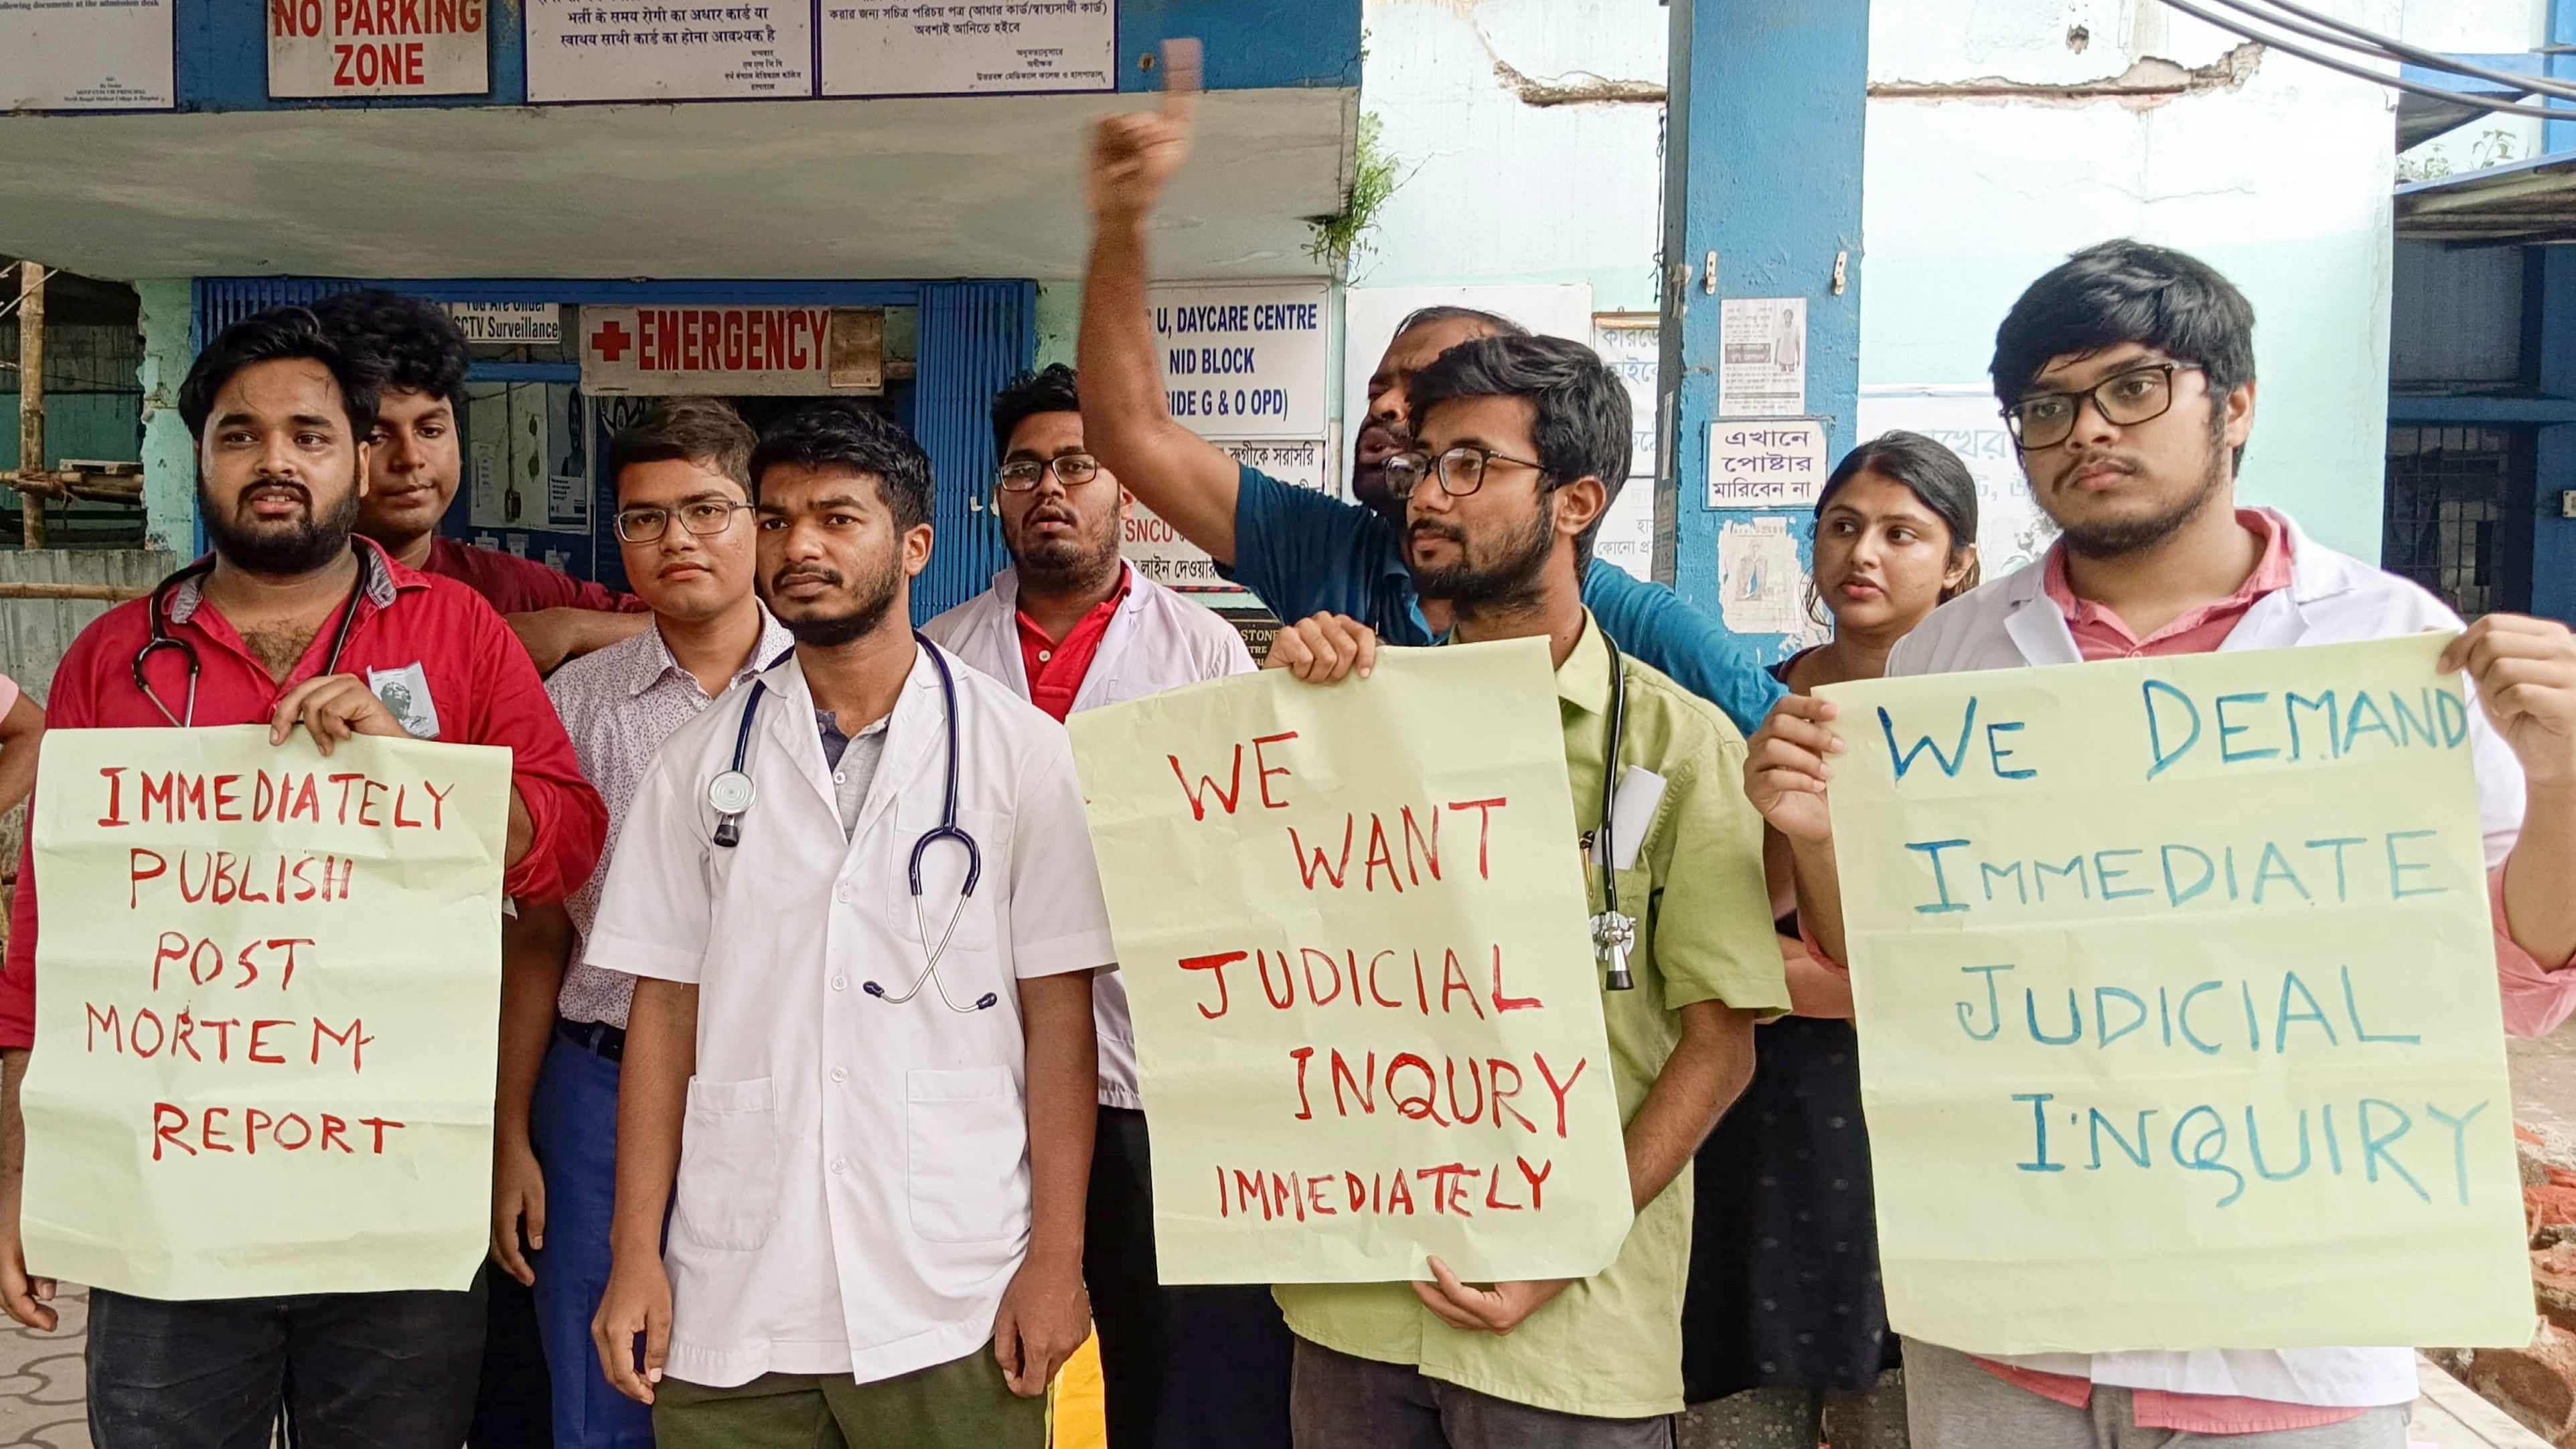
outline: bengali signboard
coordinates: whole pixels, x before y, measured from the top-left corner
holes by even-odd
[[[508,750],[356,736],[324,760],[302,731],[271,747],[266,725],[186,730],[62,730],[49,735],[34,817],[33,858],[43,925],[37,952],[36,1042],[23,1092],[27,1139],[23,1238],[31,1271],[150,1298],[184,1299],[467,1287],[487,1245],[502,876],[510,769]]]
[[[822,0],[820,42],[823,95],[860,96],[1114,90],[1117,11],[1113,0],[889,0],[880,3]]]
[[[2533,1319],[2480,819],[2469,749],[2473,703],[2433,666],[2450,635],[1899,679],[1827,688],[1846,745],[1831,789],[1890,1321],[1899,1332],[1974,1352],[2254,1349],[2361,1344],[2520,1345]]]
[[[1830,472],[1826,434],[1822,420],[1798,418],[1755,420],[1721,419],[1710,424],[1705,505],[1712,509],[1812,509]]]
[[[1589,1276],[1612,1261],[1633,1219],[1548,651],[1540,640],[1383,652],[1371,678],[1312,687],[1270,670],[1076,715],[1070,722],[1139,1047],[1142,1093],[1154,1126],[1154,1205],[1158,1261],[1164,1283],[1375,1282],[1427,1278],[1432,1254],[1472,1281]]]
[[[1250,597],[1249,591],[1221,576],[1212,557],[1192,544],[1140,502],[1131,506],[1122,530],[1121,554],[1140,572],[1153,581],[1182,591]],[[1322,493],[1330,491],[1331,455],[1327,443],[1320,439],[1256,441],[1218,440],[1216,445],[1239,463],[1295,486]]]

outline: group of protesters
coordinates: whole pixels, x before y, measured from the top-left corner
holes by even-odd
[[[757,432],[721,401],[666,399],[617,434],[608,458],[627,595],[438,534],[459,485],[467,345],[438,308],[376,291],[255,314],[210,339],[181,391],[211,559],[80,635],[47,698],[54,728],[270,725],[272,742],[384,734],[512,750],[490,1260],[472,1289],[174,1302],[97,1289],[88,1301],[89,1422],[101,1447],[265,1445],[275,1424],[309,1446],[1042,1446],[1056,1373],[1097,1332],[1111,1449],[1602,1446],[2403,1449],[2415,1368],[2402,1347],[1978,1357],[1892,1333],[1882,1292],[1828,783],[1842,746],[1819,686],[1891,676],[2359,640],[2461,626],[2439,601],[2237,498],[2257,397],[2251,306],[2203,261],[2133,240],[2094,245],[2035,281],[1998,325],[1994,391],[2057,544],[2024,570],[1980,581],[1976,482],[1938,442],[1891,432],[1843,458],[1817,497],[1811,606],[1831,639],[1772,667],[1674,592],[1590,559],[1629,468],[1631,399],[1591,348],[1464,307],[1429,308],[1400,323],[1368,385],[1345,501],[1244,467],[1169,415],[1146,306],[1153,212],[1192,140],[1187,102],[1099,124],[1087,179],[1095,226],[1077,354],[993,398],[994,504],[1012,567],[915,634],[911,587],[935,549],[930,458],[878,411],[840,400],[785,408]],[[1586,867],[1595,910],[1611,870],[1638,913],[1624,959],[1637,988],[1602,994],[1636,1223],[1610,1266],[1585,1280],[1176,1286],[1156,1272],[1148,1108],[1065,718],[1255,667],[1233,625],[1121,560],[1121,522],[1148,507],[1286,620],[1264,662],[1317,685],[1370,674],[1382,647],[1547,639],[1574,799],[1595,799],[1614,763],[1660,781],[1650,819]],[[2442,665],[2467,677],[2506,1027],[2537,1035],[2576,1007],[2576,642],[2560,624],[2499,613],[2465,627]],[[34,861],[21,867],[0,1010],[0,1307],[37,1329],[57,1324],[55,1285],[27,1273],[18,1233],[40,928]],[[0,804],[25,794],[45,717],[10,688],[0,722]]]

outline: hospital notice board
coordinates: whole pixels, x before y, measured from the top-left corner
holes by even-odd
[[[1543,640],[1382,652],[1372,677],[1316,687],[1267,670],[1076,715],[1070,721],[1139,1050],[1142,1097],[1153,1126],[1157,1262],[1165,1283],[1369,1282],[1427,1278],[1434,1254],[1469,1281],[1591,1276],[1613,1258],[1633,1219],[1549,652]]]
[[[1846,747],[1830,787],[1891,1323],[1901,1333],[1975,1352],[2522,1344],[2533,1318],[2470,737],[2472,703],[2434,664],[2449,635],[2377,642],[1898,679],[1825,689]]]
[[[507,749],[356,736],[324,760],[303,732],[271,747],[265,725],[204,729],[60,730],[47,737],[32,826],[40,913],[36,1045],[23,1091],[27,1144],[23,1229],[30,1271],[163,1300],[468,1286],[486,1250],[498,1005],[500,895],[510,769]]]

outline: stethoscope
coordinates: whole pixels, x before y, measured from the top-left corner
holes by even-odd
[[[213,558],[198,560],[166,577],[154,590],[149,601],[149,636],[132,661],[132,676],[137,687],[173,727],[191,728],[203,665],[193,642],[173,635],[166,620],[171,599],[184,584],[207,577],[215,567]],[[165,650],[177,651],[185,664],[187,688],[182,712],[173,713],[148,680],[147,666],[155,654]],[[338,623],[321,674],[335,674],[357,616],[359,599],[369,580],[368,560],[361,550],[357,577]]]
[[[1614,991],[1631,990],[1634,985],[1628,962],[1635,935],[1635,919],[1620,911],[1616,875],[1616,844],[1614,834],[1617,782],[1621,772],[1621,742],[1624,730],[1625,678],[1619,649],[1605,632],[1601,637],[1609,652],[1612,692],[1599,828],[1595,853],[1603,881],[1605,910],[1589,920],[1597,957],[1606,970],[1605,988]]]
[[[946,722],[946,766],[943,815],[940,824],[918,836],[911,849],[908,870],[909,893],[924,952],[924,969],[897,995],[874,980],[862,981],[865,993],[895,1006],[911,1002],[927,983],[935,986],[943,1003],[956,1013],[973,1014],[996,1006],[998,995],[987,991],[970,1005],[959,1005],[949,994],[937,971],[980,879],[981,857],[977,840],[959,824],[960,768],[960,727],[957,695],[952,671],[940,649],[916,631],[916,646],[928,655],[938,672]],[[746,769],[755,721],[766,690],[765,680],[755,679],[746,695],[729,768],[709,781],[706,798],[719,816],[712,838],[715,845],[731,849],[739,844],[741,819],[756,799],[756,788]],[[934,945],[923,910],[922,864],[928,849],[943,840],[955,842],[966,854],[967,867],[957,904]]]

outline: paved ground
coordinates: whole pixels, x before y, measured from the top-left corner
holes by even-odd
[[[79,1332],[85,1323],[86,1302],[75,1293],[60,1300],[64,1323],[58,1334],[40,1335],[11,1324],[0,1336],[0,1449],[89,1449],[83,1407]],[[2429,1365],[2425,1365],[2427,1394],[2417,1405],[2413,1439],[2443,1449],[2547,1449],[2541,1441]],[[2512,1042],[2510,1052],[2520,1119],[2576,1135],[2576,1026],[2544,1039]]]

